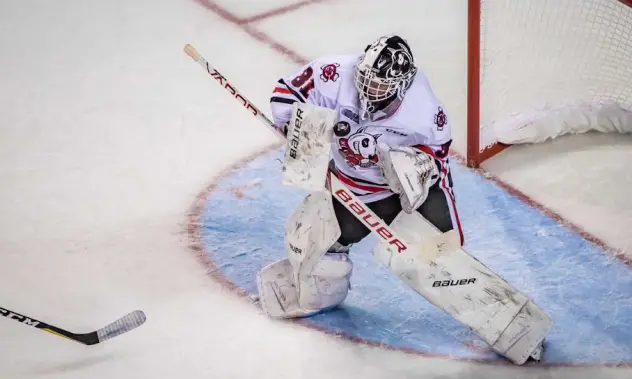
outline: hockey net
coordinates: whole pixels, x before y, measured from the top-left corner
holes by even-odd
[[[468,164],[474,167],[512,144],[542,142],[565,134],[591,131],[632,133],[632,0],[469,0],[468,40]]]

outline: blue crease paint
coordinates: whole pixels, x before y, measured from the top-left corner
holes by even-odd
[[[465,237],[465,249],[521,291],[525,292],[553,318],[554,326],[547,339],[546,363],[605,364],[632,362],[632,270],[574,232],[510,195],[496,185],[458,163],[452,162],[456,199]],[[305,195],[304,191],[282,185],[278,159],[282,159],[282,150],[278,148],[244,165],[222,180],[210,196],[203,210],[202,238],[210,258],[219,268],[223,276],[250,294],[256,294],[255,275],[261,267],[283,258],[283,228],[288,216]],[[462,358],[499,359],[495,354],[478,351],[470,346],[482,346],[478,337],[409,288],[387,269],[374,260],[371,250],[377,239],[370,235],[350,250],[354,268],[351,293],[341,307],[309,318],[308,322],[329,330],[364,340],[417,351]],[[231,188],[239,188],[244,198],[235,198]]]

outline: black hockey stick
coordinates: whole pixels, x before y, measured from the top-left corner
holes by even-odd
[[[25,325],[31,326],[57,336],[63,337],[86,345],[94,345],[105,341],[132,330],[143,324],[146,320],[146,316],[143,311],[137,310],[132,312],[104,327],[98,330],[89,333],[79,334],[73,333],[46,323],[40,321],[14,312],[0,307],[0,315],[19,322]]]

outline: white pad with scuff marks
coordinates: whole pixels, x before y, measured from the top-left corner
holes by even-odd
[[[333,207],[333,199],[329,192],[313,192],[304,198],[287,220],[285,230],[284,246],[287,258],[264,267],[258,275],[257,279],[262,307],[269,316],[275,318],[286,318],[301,317],[312,314],[322,309],[339,303],[346,298],[352,265],[346,254],[339,255],[340,259],[322,259],[340,237],[341,231]]]
[[[438,168],[433,157],[425,153],[420,153],[407,146],[393,147],[383,144],[379,144],[377,149],[380,160],[380,166],[390,189],[394,192],[399,194],[402,208],[405,212],[410,213],[414,211],[424,203],[428,195],[430,187],[438,180],[439,176]]]
[[[293,104],[292,117],[289,123],[287,132],[282,181],[283,185],[295,186],[308,191],[327,191],[325,187],[330,156],[331,143],[333,136],[333,129],[337,116],[337,112],[331,109],[320,107],[311,104],[298,102]]]
[[[287,258],[271,264],[263,268],[257,275],[257,283],[259,294],[259,300],[263,310],[270,318],[294,318],[310,316],[320,311],[337,306],[345,300],[348,294],[353,264],[346,253],[327,253],[316,265],[308,281],[301,282],[301,303],[299,304],[299,291],[295,283],[293,270],[292,266]]]
[[[471,329],[497,352],[517,364],[523,364],[531,355],[536,353],[552,325],[552,319],[523,293],[515,289],[503,279],[465,251],[460,245],[459,234],[453,230],[443,234],[417,212],[409,213],[401,212],[391,225],[394,231],[412,247],[401,252],[384,242],[380,242],[374,249],[375,259],[388,267],[404,282],[432,303]]]
[[[332,245],[340,238],[341,232],[333,206],[333,200],[330,193],[314,192],[305,197],[286,221],[284,243],[285,251],[294,270],[294,274],[299,286],[301,281],[307,281],[315,266]]]

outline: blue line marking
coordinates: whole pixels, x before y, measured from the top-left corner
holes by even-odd
[[[533,298],[555,321],[548,339],[544,361],[551,363],[609,363],[632,362],[632,271],[598,247],[510,195],[496,185],[456,162],[452,162],[456,198],[465,236],[467,251],[519,289]],[[304,191],[281,185],[280,160],[283,156],[280,148],[248,163],[220,182],[208,201],[203,212],[202,237],[207,250],[223,275],[248,293],[257,294],[255,276],[260,267],[283,258],[283,227],[288,216],[305,195]],[[341,308],[311,317],[308,321],[322,327],[366,340],[419,351],[465,358],[499,359],[495,354],[476,351],[467,345],[484,346],[476,335],[422,298],[374,260],[371,251],[376,239],[371,235],[352,248],[351,255],[354,265],[351,292]],[[237,187],[247,196],[238,200],[230,190]]]

